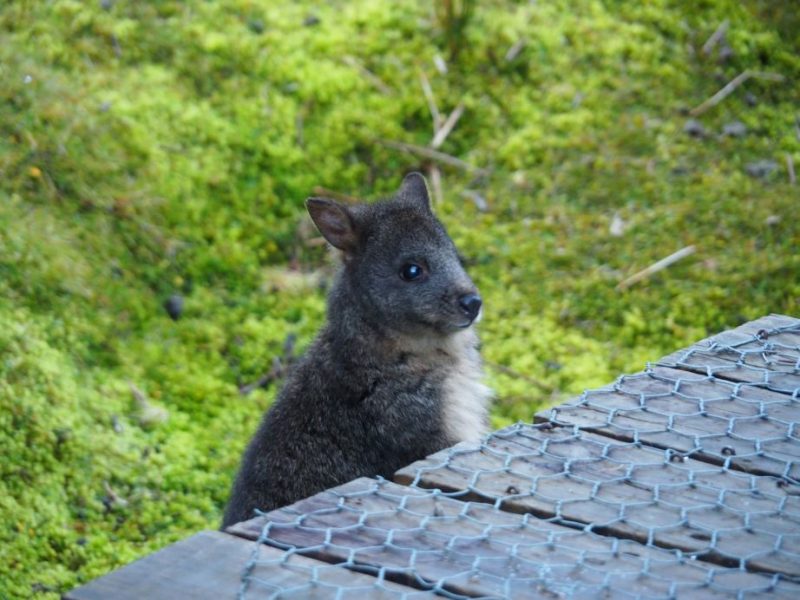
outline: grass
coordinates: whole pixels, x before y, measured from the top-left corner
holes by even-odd
[[[56,0],[47,3],[14,1],[0,7],[0,397],[0,532],[0,598],[51,597],[202,528],[216,528],[239,456],[280,382],[242,397],[237,386],[259,379],[293,334],[301,351],[324,319],[324,289],[333,269],[303,213],[303,200],[319,188],[368,199],[391,193],[407,170],[430,170],[434,163],[380,143],[387,140],[427,146],[432,136],[431,115],[419,81],[424,72],[443,115],[464,103],[464,114],[440,150],[490,172],[483,176],[442,165],[443,197],[436,207],[468,262],[487,304],[481,329],[489,383],[496,389],[495,426],[530,418],[537,409],[598,385],[713,332],[771,312],[798,313],[800,275],[799,187],[789,183],[788,159],[799,169],[800,21],[792,11],[769,2],[717,0],[691,6],[680,2],[442,2],[440,6],[373,0],[324,3],[241,0],[130,3]],[[686,134],[687,114],[746,68],[780,74],[784,81],[750,80],[699,118],[704,136]],[[624,278],[690,243],[698,253],[624,292],[615,287]],[[724,42],[707,57],[701,47],[725,18],[731,23]],[[162,304],[175,293],[185,300],[182,318],[172,322]],[[771,174],[753,178],[746,166],[762,159],[775,162]],[[722,136],[722,128],[735,120],[747,127],[743,137]],[[615,217],[625,223],[621,236],[609,232]],[[485,210],[469,198],[476,193],[486,201]]]

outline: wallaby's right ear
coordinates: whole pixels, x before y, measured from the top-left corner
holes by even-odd
[[[397,193],[399,197],[409,200],[415,203],[424,210],[430,210],[430,200],[425,179],[421,173],[417,172],[411,172],[405,176]]]
[[[358,238],[354,221],[347,208],[331,200],[323,198],[307,198],[306,203],[307,209],[313,221],[325,239],[335,247],[346,252],[352,252],[357,248]]]

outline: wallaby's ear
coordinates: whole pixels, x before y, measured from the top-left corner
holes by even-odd
[[[418,172],[411,172],[405,176],[398,191],[397,196],[415,203],[426,210],[430,210],[430,200],[426,183],[424,176]]]
[[[323,198],[307,198],[306,207],[313,221],[325,239],[335,247],[346,252],[351,252],[356,249],[358,240],[355,224],[351,215],[347,208],[331,200]]]

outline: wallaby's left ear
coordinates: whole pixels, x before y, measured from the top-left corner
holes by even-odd
[[[397,196],[404,199],[411,201],[418,205],[423,209],[430,210],[430,199],[425,179],[423,175],[418,172],[411,172],[405,176],[398,191]]]
[[[335,247],[346,252],[351,253],[357,249],[358,243],[358,236],[355,223],[348,209],[332,200],[321,198],[307,198],[306,203],[307,209],[313,221],[325,239]]]

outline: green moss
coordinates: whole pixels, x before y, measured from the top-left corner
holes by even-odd
[[[357,0],[324,4],[255,1],[112,3],[62,1],[4,3],[0,12],[0,293],[0,443],[5,451],[0,482],[0,597],[52,596],[201,528],[216,527],[242,449],[280,382],[242,397],[237,389],[267,373],[290,335],[301,352],[324,319],[324,291],[333,269],[303,214],[303,200],[318,187],[368,199],[392,191],[405,171],[430,165],[380,143],[384,139],[427,145],[432,134],[430,111],[420,88],[420,71],[427,75],[442,113],[463,102],[466,111],[441,150],[492,172],[483,178],[443,166],[443,200],[437,208],[469,263],[488,307],[481,328],[488,379],[497,392],[494,425],[530,419],[535,410],[611,380],[704,335],[770,312],[797,313],[800,290],[800,229],[795,214],[799,188],[788,183],[787,156],[800,171],[800,141],[796,133],[800,45],[798,16],[777,2],[714,0],[693,8],[674,2],[465,2],[469,10],[452,16],[427,4]],[[779,73],[785,81],[751,80],[700,118],[707,137],[694,139],[683,132],[688,112],[745,69]],[[624,292],[615,289],[621,279],[690,243],[698,253]],[[725,18],[731,57],[704,56],[699,48]],[[776,171],[761,180],[746,174],[745,165],[764,158],[776,162]],[[162,305],[175,292],[186,299],[181,320],[171,321]],[[737,119],[748,128],[745,137],[721,136],[722,126]],[[483,213],[463,193],[476,190],[489,205]],[[608,232],[615,215],[626,223],[621,237]],[[446,74],[434,68],[436,56],[448,61]]]

